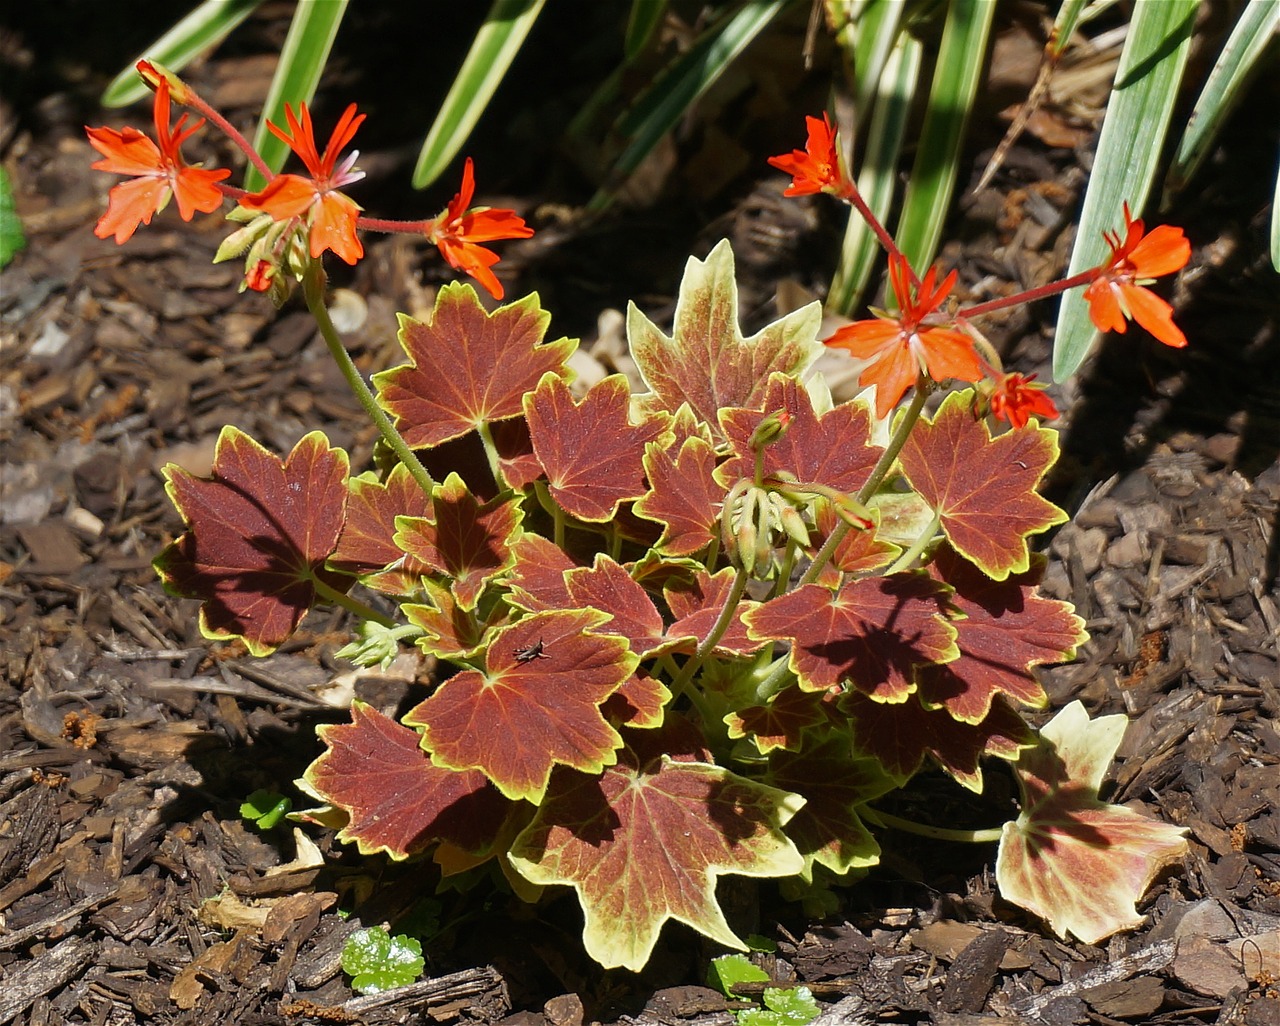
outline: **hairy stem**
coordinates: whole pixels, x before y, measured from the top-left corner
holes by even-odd
[[[859,815],[865,820],[870,823],[933,839],[963,843],[990,843],[999,841],[1003,831],[1002,827],[973,830],[950,829],[919,823],[892,815],[864,805],[858,808]]]
[[[397,623],[364,603],[332,587],[319,578],[312,576],[311,583],[318,596],[327,602],[342,607],[362,619],[372,621],[389,628],[394,627]]]

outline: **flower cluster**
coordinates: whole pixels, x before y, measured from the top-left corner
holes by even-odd
[[[344,152],[365,119],[352,103],[342,114],[321,153],[307,103],[285,107],[287,130],[269,122],[268,129],[300,158],[308,174],[271,174],[243,137],[186,85],[152,62],[140,61],[137,70],[155,90],[154,113],[155,140],[133,128],[86,128],[90,142],[103,156],[93,168],[131,177],[111,190],[108,208],[94,232],[122,244],[175,197],[183,220],[217,210],[228,197],[239,203],[228,218],[245,224],[224,242],[216,259],[245,256],[245,287],[281,298],[288,292],[286,276],[300,280],[308,267],[328,250],[350,265],[364,256],[359,229],[406,233],[427,237],[450,266],[473,276],[497,300],[504,290],[491,269],[500,257],[480,243],[530,237],[534,232],[514,211],[470,206],[475,190],[473,163],[466,158],[461,189],[437,218],[409,223],[362,218],[362,207],[343,191],[365,177],[355,166],[359,151]],[[171,102],[196,107],[223,130],[269,178],[264,188],[254,194],[220,184],[232,171],[221,168],[209,170],[185,162],[180,148],[207,120],[185,127],[186,113],[170,126]]]
[[[1031,416],[1055,420],[1059,411],[1032,376],[1004,372],[995,353],[968,322],[971,317],[1011,305],[1029,302],[1084,283],[1091,320],[1100,331],[1124,332],[1131,318],[1168,346],[1185,347],[1186,337],[1172,321],[1172,307],[1146,287],[1156,278],[1181,270],[1190,258],[1190,246],[1181,229],[1163,225],[1146,234],[1143,220],[1133,218],[1126,202],[1123,211],[1126,226],[1123,241],[1117,233],[1104,234],[1112,253],[1106,262],[1071,279],[1004,299],[947,314],[940,311],[956,282],[955,270],[936,285],[937,271],[931,267],[921,282],[879,224],[871,225],[889,249],[889,282],[898,312],[873,311],[877,317],[845,325],[825,340],[828,346],[843,349],[866,363],[858,379],[862,386],[876,386],[876,413],[884,419],[913,385],[948,380],[977,382],[992,416],[1023,428]],[[848,172],[838,134],[825,112],[822,119],[807,117],[807,148],[767,159],[769,164],[793,176],[786,196],[826,193],[856,205],[864,217],[869,215]]]

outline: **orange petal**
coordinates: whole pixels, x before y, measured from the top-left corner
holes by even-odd
[[[1172,321],[1172,307],[1162,299],[1147,289],[1136,286],[1121,286],[1128,307],[1135,321],[1164,344],[1178,348],[1188,345],[1185,335]]]
[[[919,332],[918,337],[929,376],[936,381],[952,378],[974,383],[984,377],[983,367],[970,338],[962,332],[948,329],[937,328]]]
[[[919,365],[907,347],[903,346],[888,352],[864,371],[859,378],[859,384],[865,387],[871,384],[877,384],[876,412],[878,417],[884,418],[916,382],[919,375]]]
[[[313,257],[319,257],[326,249],[330,249],[341,259],[353,266],[363,255],[363,247],[355,230],[360,208],[353,200],[341,193],[331,192],[321,197],[310,228],[310,252]]]
[[[196,212],[209,213],[217,210],[221,207],[224,196],[214,183],[230,176],[230,169],[203,169],[186,167],[179,172],[173,188],[180,215],[185,221],[190,221]]]
[[[866,359],[876,356],[900,341],[902,332],[901,327],[896,321],[877,318],[858,321],[842,327],[824,341],[826,346],[848,350],[855,357]]]
[[[120,132],[107,128],[85,128],[92,146],[104,156],[91,165],[92,169],[130,176],[152,175],[163,169],[161,153],[155,142],[146,135],[133,128],[126,126]]]
[[[1088,303],[1090,317],[1096,328],[1101,331],[1114,331],[1123,333],[1127,326],[1124,315],[1111,283],[1105,279],[1098,279],[1089,286],[1085,293],[1085,297]]]
[[[122,244],[130,238],[140,224],[148,224],[164,200],[168,189],[168,181],[158,177],[143,177],[120,183],[110,190],[108,208],[95,227],[94,234],[101,239],[114,234],[117,244]]]
[[[1152,278],[1175,272],[1185,266],[1191,256],[1191,247],[1182,229],[1162,224],[1146,235],[1130,254],[1129,258],[1135,268],[1138,277]]]
[[[240,199],[240,205],[268,213],[278,221],[298,216],[307,211],[316,200],[317,192],[314,183],[309,179],[290,174],[276,176],[260,193],[245,196]]]

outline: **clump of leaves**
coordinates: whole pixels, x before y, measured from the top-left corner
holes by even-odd
[[[819,1015],[819,1008],[809,989],[803,986],[794,988],[765,987],[761,997],[763,1008],[743,1009],[738,1011],[735,1017],[740,1026],[802,1026],[814,1020]],[[741,997],[733,989],[739,984],[769,982],[769,975],[744,955],[724,955],[711,961],[708,971],[708,984],[732,999]]]
[[[359,994],[373,994],[405,986],[415,981],[423,971],[425,965],[420,942],[412,937],[401,934],[392,935],[384,928],[380,926],[358,930],[349,937],[343,947],[341,962],[343,971],[352,978],[351,985]]]

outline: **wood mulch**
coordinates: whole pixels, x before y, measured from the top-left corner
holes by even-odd
[[[182,526],[164,495],[160,466],[207,470],[219,428],[231,422],[280,451],[317,425],[362,465],[374,440],[303,311],[236,294],[236,266],[209,264],[224,229],[216,215],[184,224],[167,211],[122,249],[91,234],[111,181],[94,172],[80,125],[124,121],[93,107],[104,74],[123,62],[111,54],[26,81],[0,115],[0,152],[14,179],[30,247],[0,275],[0,1024],[221,1024],[461,1022],[572,1026],[595,1020],[730,1025],[734,1007],[700,984],[709,950],[685,930],[670,928],[646,973],[599,972],[578,951],[572,898],[530,908],[497,890],[438,895],[443,931],[427,943],[424,980],[390,994],[356,997],[338,963],[344,939],[359,926],[398,922],[436,888],[429,866],[358,858],[319,828],[255,831],[238,806],[257,787],[286,792],[319,750],[315,726],[340,720],[354,695],[391,714],[420,698],[431,668],[405,656],[384,672],[357,671],[333,656],[346,639],[343,615],[313,613],[295,639],[264,661],[199,637],[193,603],[163,594],[149,561]],[[1062,461],[1048,492],[1074,519],[1046,539],[1046,594],[1073,602],[1093,635],[1075,663],[1042,672],[1055,709],[1079,697],[1094,714],[1124,712],[1133,720],[1110,778],[1111,798],[1189,828],[1191,854],[1146,897],[1147,926],[1097,947],[1059,940],[994,894],[991,848],[945,852],[888,834],[886,864],[850,892],[839,914],[812,920],[765,889],[745,892],[778,950],[770,972],[808,985],[823,1004],[821,1023],[1280,1024],[1280,376],[1275,275],[1265,261],[1267,183],[1277,146],[1274,87],[1255,90],[1201,186],[1169,218],[1187,227],[1196,252],[1175,296],[1191,348],[1167,352],[1138,332],[1109,340],[1074,383],[1054,390],[1065,410]],[[778,179],[760,174],[693,200],[674,189],[583,230],[539,205],[583,201],[540,180],[500,202],[518,206],[547,231],[503,250],[512,296],[538,287],[560,333],[575,334],[603,366],[625,368],[615,306],[629,294],[657,319],[669,313],[683,260],[726,234],[736,240],[748,321],[774,317],[774,299],[814,287],[836,236],[820,203],[780,204]],[[999,280],[1034,284],[1062,271],[1090,140],[1089,118],[1076,112],[1077,150],[1022,139],[989,192],[963,203],[944,257],[973,298]],[[426,311],[441,269],[422,245],[380,239],[343,285],[354,314],[348,343],[366,373],[398,362],[394,313]],[[1014,366],[1046,377],[1053,308],[1018,312],[991,332]],[[262,78],[260,54],[211,60],[198,73],[203,91],[245,119]],[[927,773],[903,800],[940,802],[985,824],[1009,812],[1013,784],[994,767],[986,806]],[[3,30],[13,66],[41,66],[41,34]],[[976,176],[1004,125],[990,111],[971,162]],[[402,147],[368,151],[371,166],[407,177]],[[647,237],[616,274],[620,240]]]

